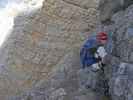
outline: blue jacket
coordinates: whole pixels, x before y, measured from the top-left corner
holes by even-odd
[[[80,58],[83,69],[84,68],[93,64],[97,63],[98,62],[96,58],[93,56],[95,55],[90,52],[89,51],[90,48],[98,47],[98,44],[95,38],[91,38],[87,40],[82,47],[80,51]]]

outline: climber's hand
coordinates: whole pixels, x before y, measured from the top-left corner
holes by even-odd
[[[103,48],[102,46],[98,48],[97,52],[101,58],[104,58],[107,54],[107,53],[104,48],[104,46]]]
[[[99,64],[97,63],[92,65],[92,69],[91,70],[95,72],[98,72],[96,71],[100,70]]]
[[[99,57],[98,53],[95,53],[94,56],[95,58],[99,58]]]

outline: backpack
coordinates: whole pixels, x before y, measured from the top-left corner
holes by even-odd
[[[98,46],[98,44],[95,38],[91,38],[87,40],[83,45],[80,51],[80,60],[83,68],[84,68],[93,64],[97,63],[98,62],[94,55],[97,50]]]

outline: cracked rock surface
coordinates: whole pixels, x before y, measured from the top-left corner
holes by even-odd
[[[99,5],[100,9],[100,14],[97,9],[99,1],[97,0],[45,0],[42,8],[29,13],[22,13],[15,18],[14,24],[14,28],[11,34],[5,42],[0,52],[1,57],[0,60],[0,99],[5,100],[111,100],[132,100],[133,96],[133,85],[132,87],[133,79],[132,75],[133,67],[133,36],[132,32],[133,24],[133,9],[132,0],[108,0],[108,2],[105,0],[101,0]],[[105,71],[104,75],[101,71],[97,74],[91,73],[89,69],[83,71],[80,66],[79,51],[81,46],[83,42],[91,32],[98,32],[103,31],[113,34],[111,35],[112,41],[111,50],[107,50],[109,55],[106,58],[107,65],[104,69]],[[94,82],[98,82],[96,85],[92,84],[96,91],[84,86],[85,83],[90,84]],[[81,33],[87,30],[89,31],[87,35]],[[110,98],[104,95],[106,91]]]
[[[81,4],[81,0],[77,0],[73,1],[69,0],[45,0],[41,9],[35,10],[31,12],[26,13],[26,12],[20,14],[15,18],[14,23],[14,27],[12,32],[1,48],[0,55],[1,55],[0,62],[0,70],[1,68],[0,75],[0,99],[3,100],[13,99],[14,100],[29,100],[29,98],[35,100],[43,100],[45,96],[49,100],[61,100],[65,97],[70,98],[69,100],[75,98],[79,98],[76,96],[79,96],[76,91],[79,89],[78,82],[78,78],[76,74],[77,70],[80,69],[79,54],[79,49],[83,41],[86,37],[80,31],[88,30],[92,31],[96,25],[97,13],[97,2],[88,0],[84,0],[83,4]],[[35,87],[46,88],[45,94],[40,90],[42,89],[36,90]],[[12,95],[19,95],[22,94],[22,96],[14,96]],[[91,8],[88,4],[93,5]],[[87,98],[88,97],[80,96],[83,98]],[[92,97],[94,96],[92,92]]]
[[[125,9],[121,9],[112,14],[109,20],[113,21],[107,25],[108,24],[101,24],[97,30],[101,30],[109,33],[112,32],[112,44],[113,42],[112,48],[112,52],[110,52],[110,56],[109,56],[106,58],[108,67],[105,70],[105,75],[108,79],[109,91],[112,98],[112,100],[132,100],[133,96],[132,90],[133,90],[132,86],[133,82],[132,72],[133,64],[132,51],[133,53],[133,20],[133,9],[132,0],[123,1],[125,2],[125,5],[122,5],[122,7],[128,7]],[[109,7],[107,10],[111,11],[120,7],[118,6],[114,8],[114,6]],[[105,2],[102,3],[106,5],[101,7],[106,8],[109,3]],[[104,19],[106,15],[107,14],[104,10],[103,11],[101,14],[104,13],[106,13],[104,17],[104,15],[102,15]],[[109,0],[113,3],[115,3],[115,1],[111,0]],[[122,0],[115,0],[120,2]],[[128,5],[128,6],[126,5],[127,3]]]

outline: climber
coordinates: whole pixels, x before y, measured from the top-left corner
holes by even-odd
[[[82,66],[82,68],[85,68],[91,66],[91,67],[93,71],[97,71],[104,65],[103,63],[103,59],[107,54],[104,48],[104,46],[107,42],[108,38],[107,33],[103,32],[98,33],[95,37],[91,37],[86,41],[81,49],[80,53],[80,57]]]

